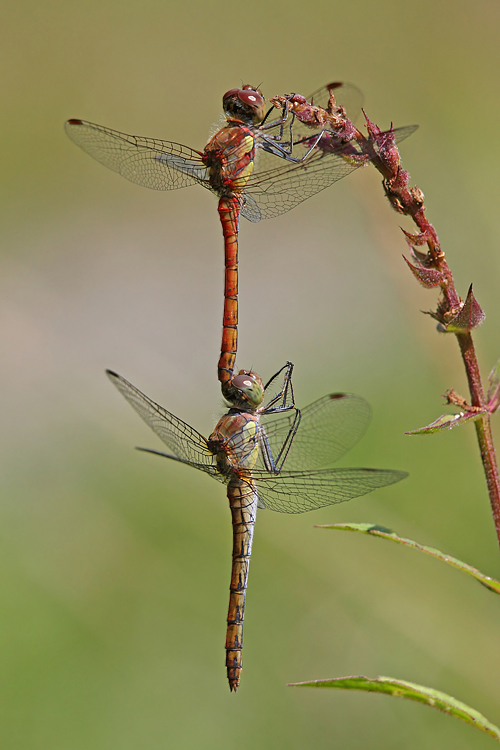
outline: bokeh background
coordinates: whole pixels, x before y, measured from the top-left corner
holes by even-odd
[[[405,438],[403,432],[427,423],[445,411],[440,395],[450,386],[467,395],[455,339],[437,334],[433,320],[419,312],[434,307],[436,295],[417,287],[401,259],[406,245],[373,169],[361,170],[278,219],[241,227],[241,315],[239,364],[269,376],[288,359],[294,360],[297,401],[304,405],[331,390],[363,394],[374,407],[371,430],[343,464],[408,469],[408,480],[350,504],[300,516],[259,513],[249,585],[242,686],[231,696],[225,679],[224,646],[231,548],[230,518],[222,486],[190,470],[132,450],[134,445],[162,446],[104,377],[104,367],[113,368],[206,435],[223,409],[216,374],[222,310],[223,252],[215,198],[199,187],[163,194],[139,188],[92,161],[66,138],[61,125],[68,117],[81,117],[125,131],[174,140],[201,150],[219,119],[222,92],[244,83],[260,84],[266,96],[292,91],[309,92],[333,80],[349,80],[364,90],[366,111],[381,127],[419,123],[420,130],[401,146],[404,164],[423,192],[463,297],[471,281],[488,318],[475,337],[484,377],[500,355],[499,234],[498,212],[500,5],[494,0],[311,2],[260,0],[248,3],[63,0],[5,3],[2,25],[2,156],[0,308],[1,314],[0,737],[8,750],[86,750],[272,748],[486,748],[492,739],[438,712],[382,696],[288,688],[286,682],[351,674],[388,675],[434,686],[468,703],[499,724],[499,600],[472,580],[437,562],[378,539],[314,529],[313,524],[369,520],[441,549],[498,576],[498,549],[472,427],[426,438]]]

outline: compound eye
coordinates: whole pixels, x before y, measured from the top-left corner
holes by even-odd
[[[264,106],[265,102],[262,96],[259,92],[250,88],[248,89],[244,89],[239,91],[238,96],[241,102],[253,108],[260,107]]]
[[[254,380],[246,374],[239,374],[233,378],[232,383],[236,388],[240,390],[244,390],[250,388],[254,385]]]
[[[244,91],[251,91],[262,96],[262,91],[261,93],[260,89],[256,89],[254,86],[247,84],[242,87],[243,92]]]
[[[239,94],[240,90],[241,89],[232,89],[225,93],[223,97],[223,101],[233,96],[237,96]]]

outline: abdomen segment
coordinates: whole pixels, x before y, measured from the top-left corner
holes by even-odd
[[[229,608],[228,610],[226,644],[226,660],[227,674],[230,690],[236,692],[239,682],[242,669],[242,647],[244,614],[247,583],[257,505],[257,495],[251,480],[233,479],[228,486],[228,495],[232,517],[233,529],[233,545]]]

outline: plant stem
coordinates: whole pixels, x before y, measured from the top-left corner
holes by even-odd
[[[339,84],[334,83],[327,87],[330,93],[326,109],[306,102],[304,98],[293,94],[271,100],[276,107],[292,112],[299,121],[314,129],[323,128],[324,137],[314,144],[325,153],[331,153],[337,147],[339,156],[347,160],[356,159],[372,163],[382,176],[385,193],[394,209],[399,213],[411,217],[419,230],[418,234],[405,233],[417,265],[407,262],[418,281],[428,288],[440,286],[441,294],[436,311],[430,314],[440,323],[440,331],[456,334],[467,376],[471,398],[470,412],[483,412],[474,420],[498,539],[500,545],[500,482],[490,423],[490,413],[485,402],[480,373],[471,333],[484,319],[484,314],[473,295],[471,286],[465,304],[456,291],[452,273],[449,268],[435,229],[425,215],[424,195],[419,188],[409,186],[410,175],[402,167],[396,139],[406,134],[392,130],[383,132],[365,116],[368,138],[352,124],[342,107],[337,107],[334,93]],[[416,249],[425,245],[429,248],[426,255]]]
[[[366,139],[364,135],[357,131],[355,137],[360,146],[369,154],[370,160],[382,175],[384,179],[383,183],[386,194],[394,208],[399,212],[411,217],[420,230],[419,235],[408,237],[410,244],[421,245],[426,244],[428,248],[428,255],[419,259],[423,268],[434,268],[442,274],[442,280],[440,284],[442,295],[434,316],[445,326],[461,310],[462,302],[456,290],[452,273],[441,248],[436,231],[425,215],[425,207],[423,203],[423,194],[417,188],[408,188],[409,176],[401,167],[399,155],[395,143],[380,133],[379,129],[367,120],[371,140]],[[474,422],[489,495],[497,537],[500,546],[500,480],[491,428],[490,413],[481,416]],[[480,372],[472,337],[471,330],[454,331],[459,345],[467,377],[471,400],[471,405],[484,410],[486,406]],[[374,149],[372,139],[379,148]]]

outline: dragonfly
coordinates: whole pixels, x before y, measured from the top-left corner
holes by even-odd
[[[152,449],[139,448],[200,470],[226,485],[233,526],[232,566],[226,636],[226,668],[230,690],[236,692],[239,685],[242,668],[243,625],[248,575],[257,508],[287,513],[301,513],[349,500],[401,480],[408,475],[404,471],[361,468],[328,468],[357,443],[366,430],[370,417],[370,407],[362,397],[345,393],[331,393],[300,410],[296,408],[291,379],[293,364],[289,362],[265,384],[255,372],[242,370],[232,378],[228,410],[219,420],[208,439],[148,397],[120,375],[108,370],[107,375],[123,396],[169,449],[168,453]]]
[[[333,132],[331,119],[327,124],[301,123],[296,94],[284,96],[282,105],[274,103],[267,111],[264,96],[257,87],[246,85],[226,92],[223,97],[223,106],[226,122],[209,140],[202,152],[174,142],[131,135],[80,119],[69,119],[64,127],[70,139],[96,160],[135,183],[156,190],[172,190],[199,184],[218,196],[218,210],[223,232],[225,257],[223,331],[218,368],[218,376],[225,398],[234,374],[237,348],[238,302],[238,236],[240,215],[252,222],[281,215],[370,161],[370,155],[354,140],[347,142],[350,130],[344,108],[337,107],[337,129]],[[340,102],[343,94],[355,102],[355,109],[359,109],[361,98],[356,87],[335,83],[315,92],[307,99],[327,108],[333,91]],[[396,141],[401,141],[414,131],[415,126],[393,130]],[[281,106],[281,114],[277,114],[277,107]]]

